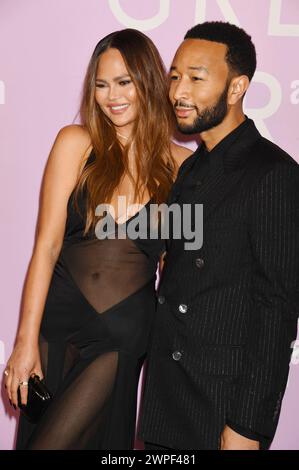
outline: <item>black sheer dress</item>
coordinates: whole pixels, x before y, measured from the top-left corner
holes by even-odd
[[[52,276],[44,310],[39,339],[42,365],[46,384],[55,397],[38,424],[34,425],[21,416],[18,429],[16,449],[132,449],[134,442],[138,381],[141,368],[147,352],[149,337],[155,313],[155,286],[157,262],[160,254],[163,250],[163,244],[160,240],[120,238],[99,240],[94,233],[83,237],[85,217],[79,215],[73,206],[73,192],[68,202],[67,219],[63,245]],[[86,199],[83,192],[80,197],[80,210],[84,214]],[[92,151],[86,163],[91,162],[95,155]],[[149,211],[150,201],[140,210]],[[124,226],[138,214],[135,215],[122,224]]]

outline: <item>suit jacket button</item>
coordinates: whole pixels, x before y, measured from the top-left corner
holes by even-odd
[[[159,294],[158,299],[159,304],[164,304],[165,300],[165,297],[161,295],[160,296]]]
[[[186,313],[188,309],[188,306],[184,304],[180,304],[178,308],[181,313]]]
[[[196,258],[195,263],[198,268],[202,268],[204,265],[204,260],[201,258]]]
[[[180,351],[176,351],[172,353],[172,357],[175,361],[179,361],[181,359],[182,355],[182,353]]]

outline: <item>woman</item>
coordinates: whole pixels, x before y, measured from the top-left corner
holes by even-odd
[[[95,236],[96,222],[95,209],[100,202],[110,204],[112,216],[118,228],[123,228],[142,211],[148,211],[151,202],[165,202],[179,164],[189,155],[190,151],[170,143],[172,127],[172,115],[168,104],[165,74],[162,61],[157,50],[149,38],[135,30],[128,29],[110,34],[98,43],[91,58],[85,79],[81,108],[82,126],[72,125],[60,130],[51,151],[45,172],[36,241],[25,286],[21,320],[15,347],[5,370],[6,389],[11,402],[17,406],[17,390],[19,386],[23,404],[27,403],[27,380],[33,373],[45,378],[45,382],[54,396],[53,401],[37,425],[31,424],[21,415],[16,449],[129,449],[133,448],[138,379],[146,351],[155,308],[155,275],[158,257],[164,246],[157,240],[131,240],[128,236],[102,239]],[[127,197],[123,214],[118,206],[119,196]],[[139,203],[138,212],[132,204]]]

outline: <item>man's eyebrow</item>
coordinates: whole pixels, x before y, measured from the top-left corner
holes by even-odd
[[[207,73],[209,73],[207,68],[203,66],[189,66],[191,67],[187,67],[192,70],[203,71]]]
[[[203,71],[209,74],[208,69],[206,67],[202,66],[191,66],[187,68],[191,70]],[[177,70],[177,67],[173,65],[173,66],[170,67],[170,71],[174,71]]]

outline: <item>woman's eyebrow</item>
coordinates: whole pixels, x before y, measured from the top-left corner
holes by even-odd
[[[117,81],[124,78],[129,77],[130,77],[129,74],[125,74],[125,75],[115,77],[115,78],[112,80]],[[107,83],[107,81],[103,79],[99,78],[96,78],[96,81],[99,81]]]

